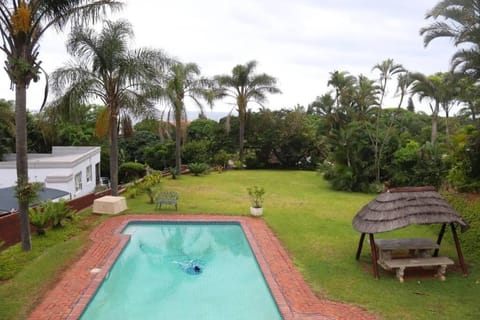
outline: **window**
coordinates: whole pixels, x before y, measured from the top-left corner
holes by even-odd
[[[88,165],[90,166],[87,166],[86,171],[86,182],[88,183],[92,181],[92,165]]]
[[[80,172],[75,175],[75,191],[77,192],[81,190],[82,190],[82,173]]]

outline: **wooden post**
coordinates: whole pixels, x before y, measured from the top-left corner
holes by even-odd
[[[362,249],[365,236],[365,233],[362,233],[360,239],[356,255],[356,260],[360,260],[359,259]]]
[[[437,244],[440,246],[442,240],[446,229],[446,224],[444,223],[441,228],[440,232],[437,239]],[[435,249],[433,256],[436,257],[438,256],[439,248]]]
[[[459,261],[464,276],[468,276],[468,273],[462,252],[460,244],[457,233],[455,227],[454,223],[450,223],[451,228],[454,239],[455,244]]]
[[[378,260],[376,246],[374,240],[374,235],[370,233],[369,236],[370,243],[373,266],[374,277],[377,279],[379,279]]]

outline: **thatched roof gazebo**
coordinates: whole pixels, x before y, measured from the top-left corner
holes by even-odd
[[[399,188],[391,189],[383,193],[366,205],[357,213],[352,222],[354,229],[361,233],[359,245],[357,250],[356,259],[358,260],[361,252],[364,240],[366,234],[369,234],[374,270],[374,277],[379,278],[377,262],[377,250],[375,246],[374,234],[386,232],[406,227],[412,224],[441,224],[442,226],[436,242],[440,246],[447,224],[450,224],[459,260],[460,265],[464,274],[467,275],[467,270],[465,265],[461,248],[456,229],[456,224],[460,225],[462,232],[466,231],[469,226],[463,219],[433,187],[405,187]],[[438,249],[435,249],[434,256],[438,256]]]

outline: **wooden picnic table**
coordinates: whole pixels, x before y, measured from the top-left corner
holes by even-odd
[[[408,250],[410,255],[415,255],[415,252],[418,252],[418,255],[424,257],[431,256],[431,250],[435,249],[439,249],[439,245],[430,239],[426,238],[400,238],[396,239],[375,239],[375,244],[378,250],[379,256],[379,260],[391,259],[393,257],[391,255],[393,250]]]

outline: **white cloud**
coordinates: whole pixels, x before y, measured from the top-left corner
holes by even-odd
[[[254,59],[259,62],[258,72],[264,72],[277,77],[283,94],[269,97],[270,108],[292,107],[297,104],[306,106],[318,96],[328,91],[327,84],[330,72],[337,70],[349,71],[353,75],[364,74],[373,78],[377,75],[371,72],[373,65],[389,57],[409,69],[428,74],[448,70],[450,57],[455,50],[448,41],[433,41],[426,50],[418,30],[429,23],[424,18],[426,12],[436,4],[438,0],[396,1],[368,0],[361,1],[351,0],[301,0],[291,1],[255,0],[234,1],[210,0],[201,1],[189,0],[166,1],[162,0],[127,0],[128,5],[123,12],[114,16],[129,19],[135,28],[135,47],[161,48],[185,62],[197,62],[206,76],[230,72],[235,65]],[[42,41],[40,50],[44,68],[50,73],[69,59],[64,48],[65,35],[60,36],[51,31]],[[37,109],[41,99],[42,85],[32,84],[28,94],[28,105],[30,109]],[[0,75],[0,98],[14,99],[13,92],[7,91],[10,84],[3,71]],[[214,109],[226,111],[232,107],[219,102]]]

